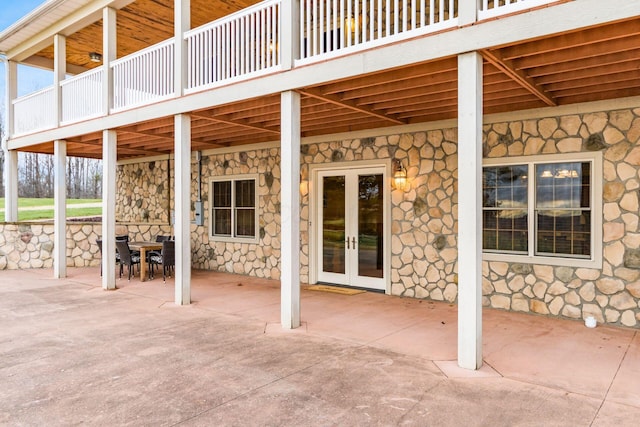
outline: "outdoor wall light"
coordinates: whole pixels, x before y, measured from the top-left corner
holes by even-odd
[[[100,53],[96,52],[90,52],[89,55],[89,57],[92,62],[94,62],[98,63],[102,61],[102,56]]]
[[[400,159],[394,159],[393,164],[393,180],[395,188],[398,189],[403,190],[407,182],[407,172]]]

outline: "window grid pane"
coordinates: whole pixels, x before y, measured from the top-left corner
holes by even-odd
[[[214,236],[230,237],[253,238],[256,236],[255,183],[255,179],[244,179],[242,180],[214,181],[212,184],[212,218],[211,229]]]
[[[527,253],[528,247],[528,220],[527,215],[528,197],[527,193],[528,175],[528,165],[515,165],[510,166],[487,167],[483,168],[483,249],[493,251]]]
[[[567,163],[539,164],[535,167],[537,180],[535,209],[536,215],[536,254],[587,257],[591,256],[591,226],[590,199],[591,165],[588,161]]]

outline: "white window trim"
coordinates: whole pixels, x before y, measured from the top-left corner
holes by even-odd
[[[260,238],[259,235],[259,188],[259,174],[240,174],[238,175],[227,175],[210,178],[208,183],[209,197],[209,216],[207,225],[209,228],[209,240],[216,242],[250,243],[258,243]],[[227,181],[235,182],[241,180],[253,180],[255,187],[255,212],[254,216],[255,232],[255,237],[246,237],[224,236],[214,235],[212,226],[213,214],[213,192],[212,187],[214,182]],[[235,203],[232,196],[232,232],[234,225],[233,218],[235,211]],[[232,183],[232,193],[235,187]]]
[[[528,255],[483,252],[483,260],[514,263],[521,263],[601,269],[602,265],[603,244],[602,240],[603,228],[603,199],[602,195],[603,165],[603,159],[602,152],[588,152],[496,158],[489,158],[483,159],[483,166],[504,166],[524,164],[529,165],[533,163],[563,163],[575,161],[590,161],[592,165],[591,182],[592,229],[591,238],[591,257],[587,259],[573,258],[558,256],[548,256],[534,255],[535,232],[533,196],[535,189],[535,180],[530,180],[528,191],[528,218],[529,248]]]

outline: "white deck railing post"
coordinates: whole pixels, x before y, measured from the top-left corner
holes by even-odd
[[[464,26],[472,24],[476,22],[479,9],[480,9],[482,0],[458,0],[458,12],[459,26]]]
[[[56,34],[54,37],[54,106],[55,126],[59,126],[63,116],[63,99],[61,83],[66,78],[66,37],[60,34]]]
[[[183,96],[184,92],[188,84],[188,73],[189,67],[187,49],[187,42],[184,35],[190,29],[191,15],[191,0],[174,0],[174,53],[175,57],[174,62],[175,71],[174,78],[174,92],[176,97]]]
[[[276,44],[279,48],[280,61],[284,70],[293,68],[294,60],[298,58],[300,40],[298,36],[300,32],[300,23],[299,16],[300,0],[282,0],[281,6],[280,25],[279,37]]]
[[[102,98],[103,106],[102,110],[104,115],[108,115],[113,107],[114,103],[114,79],[111,64],[117,57],[116,18],[117,20],[116,10],[106,6],[103,10],[103,53],[102,57],[103,65]]]

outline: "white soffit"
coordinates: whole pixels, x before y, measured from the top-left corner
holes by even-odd
[[[98,6],[110,6],[115,8],[119,8],[135,0],[115,0],[111,1],[105,0],[99,2],[95,0],[45,0],[42,4],[7,28],[0,33],[0,53],[6,53],[36,37],[69,16],[94,3]],[[86,12],[90,14],[93,8],[89,7]],[[64,31],[58,30],[59,32],[64,34]]]

